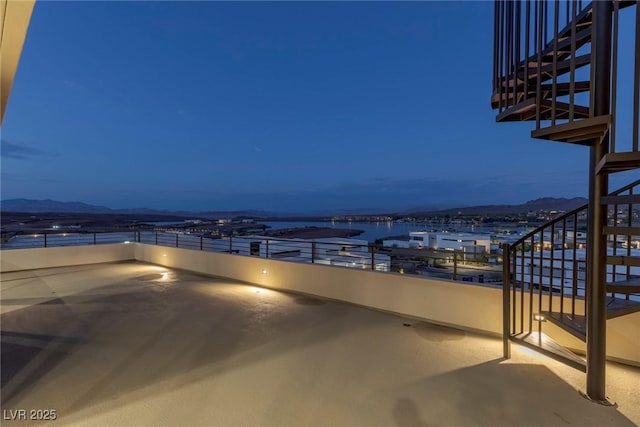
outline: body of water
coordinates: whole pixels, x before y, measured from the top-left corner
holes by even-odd
[[[523,235],[535,228],[524,224],[514,224],[484,225],[480,226],[468,224],[415,223],[411,222],[387,222],[367,223],[355,222],[351,223],[337,222],[298,222],[294,221],[284,222],[275,221],[277,222],[262,222],[273,229],[297,228],[314,226],[317,227],[327,227],[339,229],[350,229],[363,230],[363,233],[352,238],[372,242],[377,239],[403,235],[409,235],[410,232],[419,231],[437,231],[466,232],[496,234],[502,234]]]

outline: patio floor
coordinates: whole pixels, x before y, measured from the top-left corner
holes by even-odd
[[[221,278],[214,278],[142,263],[129,262],[6,273],[1,277],[1,374],[3,425],[45,424],[41,421],[9,420],[20,409],[56,410],[57,419],[45,425],[120,426],[207,426],[211,425],[320,426],[502,426],[632,426],[640,423],[640,369],[609,362],[607,371],[608,395],[619,407],[604,407],[582,398],[577,390],[584,390],[585,374],[521,347],[513,346],[513,359],[501,360],[501,340],[337,302],[264,289]]]

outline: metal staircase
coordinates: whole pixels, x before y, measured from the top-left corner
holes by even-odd
[[[509,305],[509,336],[512,340],[534,348],[586,372],[586,361],[558,344],[549,336],[544,333],[544,322],[552,323],[582,341],[586,341],[587,331],[585,299],[588,287],[586,251],[587,209],[586,205],[561,216],[526,235],[513,244],[503,246],[504,264],[506,272],[505,289],[508,293]],[[631,184],[609,195],[608,224],[604,229],[607,238],[606,279],[606,318],[610,319],[640,311],[640,217],[640,179]]]
[[[552,221],[510,246],[504,245],[504,299],[505,337],[541,351],[587,372],[587,396],[595,401],[605,402],[606,320],[640,311],[640,179],[610,194],[608,179],[609,174],[640,169],[640,153],[638,141],[640,114],[640,1],[603,0],[590,3],[574,0],[562,1],[495,1],[492,109],[497,109],[497,122],[535,121],[532,138],[589,146],[589,204]],[[555,331],[565,333],[586,342],[586,361],[555,342],[550,336]],[[510,352],[505,341],[505,357]]]

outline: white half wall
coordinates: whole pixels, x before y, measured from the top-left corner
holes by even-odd
[[[135,260],[135,244],[109,244],[40,248],[18,249],[4,250],[0,251],[0,272],[6,272],[36,269],[100,263],[131,260]]]

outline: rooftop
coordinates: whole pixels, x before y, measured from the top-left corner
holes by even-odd
[[[47,425],[279,425],[377,425],[422,426],[433,425],[630,426],[640,423],[639,369],[610,362],[607,367],[609,397],[618,407],[607,407],[589,402],[577,392],[584,389],[585,374],[514,344],[512,360],[502,360],[501,340],[331,300],[262,288],[229,279],[207,276],[140,262],[121,262],[9,272],[1,274],[2,406],[5,411],[23,408],[56,409],[58,420]]]

